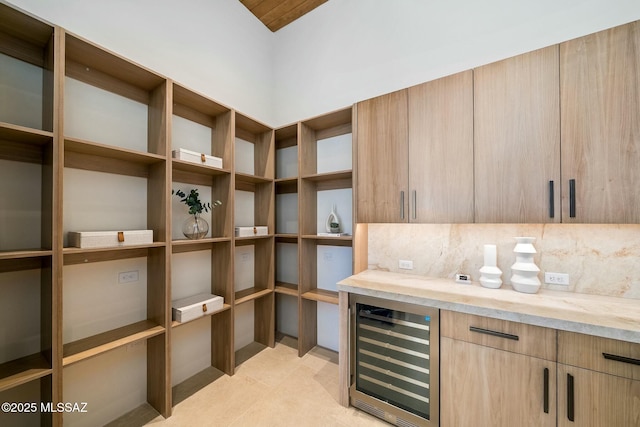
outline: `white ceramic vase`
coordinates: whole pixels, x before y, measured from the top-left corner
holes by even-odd
[[[325,228],[328,233],[341,233],[341,227],[339,218],[336,212],[336,205],[334,204],[331,211],[326,220]]]
[[[494,289],[500,288],[502,284],[501,276],[502,272],[497,266],[497,250],[495,245],[484,245],[484,266],[479,271],[481,275],[480,280],[481,286]]]
[[[538,275],[540,268],[534,264],[534,256],[537,252],[533,245],[534,237],[515,237],[517,243],[513,251],[516,255],[516,261],[511,267],[512,272],[511,281],[512,287],[517,291],[525,293],[537,293],[541,285]]]

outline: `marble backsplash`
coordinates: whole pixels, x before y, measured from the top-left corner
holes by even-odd
[[[457,272],[471,275],[473,281],[478,281],[484,260],[483,253],[484,244],[495,244],[497,248],[497,265],[502,271],[503,286],[510,283],[511,266],[515,261],[515,236],[528,236],[535,237],[534,245],[537,251],[534,260],[541,270],[539,276],[544,288],[572,292],[640,299],[640,225],[546,224],[368,224],[368,268],[380,270],[454,279]],[[544,284],[544,271],[569,274],[569,287]],[[413,261],[414,270],[400,270],[397,263],[400,259]]]

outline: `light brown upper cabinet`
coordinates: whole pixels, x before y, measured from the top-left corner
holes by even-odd
[[[473,71],[467,71],[409,88],[408,97],[409,111],[409,222],[430,223],[473,223]]]
[[[408,138],[407,89],[368,100],[356,104],[356,118],[357,122],[356,137],[357,145],[356,149],[357,223],[377,223],[406,222],[408,215]]]
[[[559,211],[560,193],[560,121],[559,102],[558,49],[557,45],[486,65],[474,70],[474,123],[475,131],[474,154],[475,190],[475,221],[482,223],[514,223],[533,222],[537,223],[558,222],[562,219]]]
[[[473,222],[473,106],[472,71],[466,71],[357,104],[357,220],[362,223],[383,222],[412,222],[437,223]]]
[[[562,186],[563,222],[600,223],[640,223],[640,174],[637,169],[640,162],[640,20],[632,23],[566,42],[560,45],[561,102],[562,110]]]

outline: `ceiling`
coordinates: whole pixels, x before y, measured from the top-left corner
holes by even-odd
[[[240,0],[241,3],[266,26],[273,32],[274,32],[294,21],[327,1],[329,0]]]

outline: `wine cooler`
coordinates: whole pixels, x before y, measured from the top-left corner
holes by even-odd
[[[352,294],[350,302],[351,323],[350,332],[351,375],[350,396],[351,405],[398,426],[438,426],[439,419],[439,309]]]

